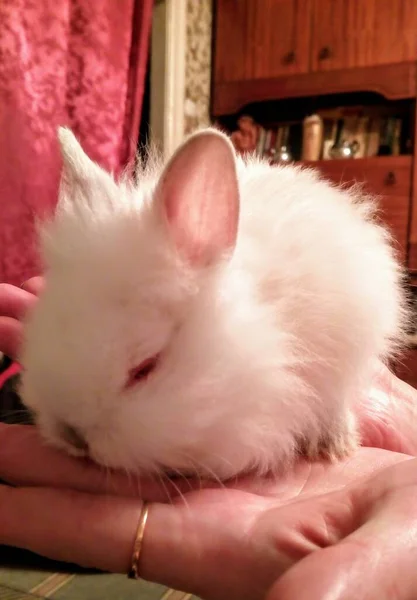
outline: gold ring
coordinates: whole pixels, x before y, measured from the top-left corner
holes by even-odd
[[[145,528],[148,516],[148,504],[144,501],[142,508],[137,529],[134,543],[132,555],[131,566],[128,575],[128,579],[139,579],[139,562],[143,541]]]

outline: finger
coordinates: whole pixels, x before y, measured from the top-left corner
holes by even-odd
[[[414,600],[417,587],[417,572],[414,559],[417,546],[415,532],[413,536],[413,543],[411,548],[409,527],[401,532],[387,523],[387,529],[391,536],[391,542],[378,546],[369,539],[347,541],[330,548],[311,554],[293,567],[274,585],[267,596],[267,600],[321,600],[326,597],[335,600],[350,600],[355,597],[364,600],[389,599],[394,597],[393,589],[397,600]]]
[[[0,543],[29,550],[48,558],[77,564],[82,566],[123,573],[128,571],[135,533],[141,509],[141,502],[136,499],[113,496],[100,496],[78,493],[66,490],[54,490],[50,488],[12,488],[0,485]]]
[[[417,465],[416,460],[410,460],[377,476],[355,490],[356,518],[357,523],[352,532],[334,546],[311,553],[280,578],[270,591],[267,600],[289,600],[295,598],[302,600],[318,600],[324,598],[335,600],[390,598],[395,594],[396,600],[414,600],[417,587],[417,571],[414,566],[417,549]]]
[[[417,390],[397,378],[386,368],[381,367],[375,378],[374,384],[367,394],[362,397],[358,407],[358,413],[361,429],[362,444],[371,447],[385,448],[389,450],[413,455],[417,455],[417,421],[415,417],[417,412]]]
[[[269,500],[249,494],[245,495],[243,505],[241,492],[229,488],[220,495],[213,490],[204,490],[187,495],[187,505],[152,505],[151,518],[146,530],[141,561],[141,573],[144,578],[191,593],[202,598],[237,598],[251,600],[264,598],[276,577],[305,556],[316,550],[323,541],[340,539],[346,526],[346,503],[335,493],[336,503],[331,494],[312,503],[300,503],[300,507],[287,506],[276,510]],[[311,526],[311,520],[304,512],[304,508],[318,514],[317,525]],[[323,512],[328,517],[329,527],[323,528]]]
[[[80,491],[98,494],[106,493],[114,495],[140,497],[148,501],[165,502],[181,494],[201,486],[200,481],[182,478],[175,481],[167,478],[137,478],[131,475],[102,468],[88,460],[72,458],[66,454],[48,446],[44,443],[35,427],[26,425],[7,425],[0,422],[0,479],[15,486],[49,486],[59,488],[69,488]]]
[[[22,319],[35,304],[37,300],[36,296],[32,293],[24,289],[8,284],[0,284],[0,313],[2,316],[11,317],[18,320]]]
[[[136,496],[146,500],[164,502],[195,489],[223,487],[215,481],[181,477],[174,479],[162,475],[158,476],[137,478],[123,472],[106,470],[87,460],[73,458],[64,453],[46,445],[35,427],[24,425],[8,425],[0,423],[0,478],[11,484],[21,486],[44,486],[63,487],[86,492]],[[294,472],[277,480],[273,477],[252,477],[246,476],[234,479],[226,483],[227,487],[237,489],[259,495],[269,495],[273,494],[283,502],[297,494],[303,488],[303,495],[308,495],[332,491],[352,481],[357,481],[359,473],[362,477],[371,475],[377,470],[403,460],[410,460],[406,456],[363,448],[355,459],[335,466],[304,463],[297,465]],[[326,467],[329,472],[323,489],[323,471]]]
[[[228,524],[233,521],[233,490],[228,490],[230,494],[229,503],[224,497],[221,501],[204,500],[204,494],[210,495],[210,490],[195,493],[199,500],[195,504],[189,499],[188,504],[151,504],[143,543],[140,564],[140,574],[144,579],[192,594],[200,598],[232,598],[251,599],[264,597],[266,587],[264,581],[271,582],[271,573],[276,567],[276,554],[272,551],[263,553],[264,540],[257,540],[252,547],[245,531],[245,525],[251,530],[251,520],[242,523],[241,527]],[[259,512],[258,507],[254,508],[254,520]],[[231,512],[224,511],[228,504]],[[259,594],[261,588],[263,593]]]
[[[110,496],[100,496],[48,488],[10,488],[0,485],[0,544],[22,548],[51,559],[112,572],[127,573],[130,569],[133,546],[142,507],[138,499]],[[222,542],[211,529],[210,517],[204,528],[204,516],[191,506],[187,513],[178,507],[159,504],[150,505],[139,565],[140,575],[144,578],[206,597],[215,588],[217,598],[222,588],[221,568],[224,561]],[[239,588],[238,577],[235,584]],[[255,596],[245,595],[245,599]]]
[[[11,358],[16,359],[20,350],[23,336],[23,325],[16,319],[4,316],[0,316],[0,351],[2,352]]]
[[[41,276],[31,278],[22,284],[21,288],[37,296],[41,293],[44,287],[44,278]]]

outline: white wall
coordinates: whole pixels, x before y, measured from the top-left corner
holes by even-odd
[[[151,141],[157,144],[167,157],[171,154],[184,137],[196,129],[209,124],[212,4],[210,0],[156,0],[154,10],[152,33],[151,90]]]

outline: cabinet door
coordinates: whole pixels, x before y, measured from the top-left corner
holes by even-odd
[[[417,59],[417,0],[313,0],[312,47],[312,70],[326,70],[376,66]]]
[[[397,376],[398,377],[417,390],[417,347],[414,346],[407,351],[395,365],[394,371]],[[404,393],[407,393],[407,390],[404,390]]]
[[[402,260],[406,260],[408,234],[410,215],[411,177],[412,171],[412,158],[408,156],[388,156],[375,159],[360,159],[320,161],[316,163],[308,163],[314,168],[318,168],[323,176],[337,184],[341,183],[350,186],[359,183],[363,185],[365,191],[377,197],[380,212],[379,217],[389,228],[393,236],[394,244],[398,251]]]
[[[215,35],[214,45],[215,49],[214,72],[215,83],[223,83],[275,77],[287,74],[304,73],[309,69],[311,19],[311,0],[216,0]]]

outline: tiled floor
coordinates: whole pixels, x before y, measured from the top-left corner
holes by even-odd
[[[0,551],[0,564],[9,563],[0,567],[0,600],[32,600],[36,598],[60,600],[199,600],[191,595],[169,589],[163,586],[143,581],[129,581],[126,576],[91,572],[84,572],[76,568],[72,569],[58,565],[19,551],[2,547]]]

